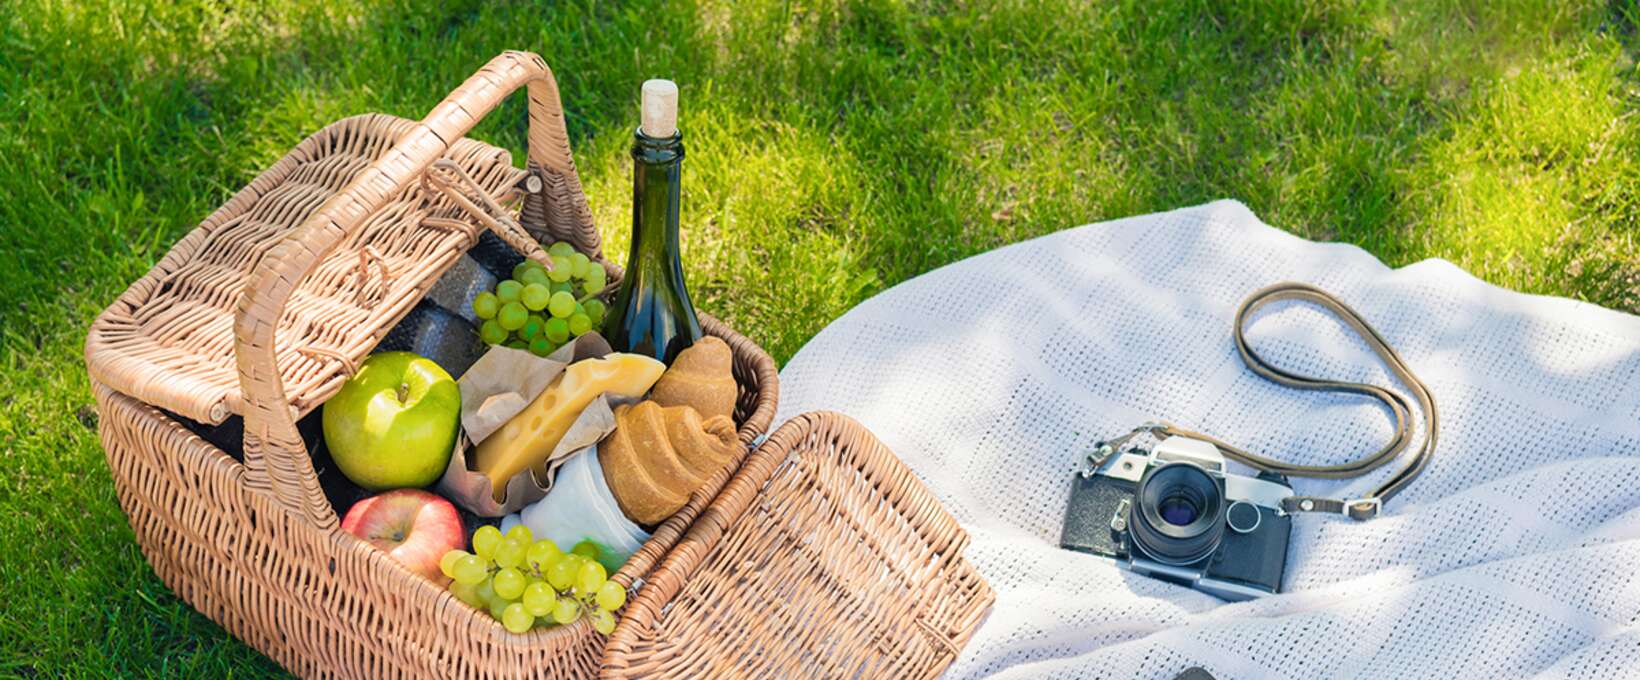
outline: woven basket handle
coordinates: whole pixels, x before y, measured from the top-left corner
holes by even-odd
[[[424,171],[508,95],[527,84],[529,100],[528,164],[544,181],[543,190],[525,201],[523,220],[527,228],[543,230],[547,236],[572,240],[585,252],[597,256],[599,243],[572,159],[556,81],[543,59],[533,53],[510,51],[497,56],[455,90],[391,148],[266,254],[247,284],[238,304],[235,323],[236,357],[244,403],[244,448],[247,486],[269,494],[283,506],[321,528],[336,527],[337,516],[322,491],[302,439],[278,369],[275,344],[277,324],[291,294],[325,256],[369,215],[418,179]]]

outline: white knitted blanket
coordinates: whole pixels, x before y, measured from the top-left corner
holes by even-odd
[[[973,536],[967,553],[998,593],[995,608],[949,671],[948,676],[1169,678],[1195,664],[1222,678],[1353,678],[1640,677],[1640,318],[1565,299],[1530,296],[1493,287],[1438,259],[1392,270],[1354,246],[1309,242],[1264,224],[1239,202],[1221,203],[1085,226],[996,250],[918,277],[857,306],[814,338],[782,371],[781,419],[816,408],[841,411],[861,421],[913,468]],[[1321,515],[1296,515],[1283,594],[1237,605],[1126,572],[1107,560],[1057,548],[1071,475],[1093,442],[1156,418],[1203,431],[1263,453],[1308,464],[1341,463],[1378,448],[1391,432],[1385,415],[1372,401],[1284,389],[1253,376],[1238,359],[1230,336],[1233,311],[1248,292],[1285,279],[1312,283],[1341,296],[1383,333],[1436,395],[1444,430],[1427,471],[1371,522]],[[1343,325],[1307,305],[1276,303],[1250,325],[1249,342],[1272,363],[1309,375],[1393,385],[1385,371]],[[1294,480],[1298,493],[1349,497],[1391,474],[1393,463],[1357,481]]]

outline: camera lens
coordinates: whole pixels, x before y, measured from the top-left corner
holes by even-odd
[[[1187,497],[1180,495],[1176,495],[1163,500],[1158,508],[1158,513],[1165,522],[1177,526],[1187,526],[1196,520],[1200,512],[1194,503]]]
[[[1136,501],[1131,507],[1129,524],[1136,548],[1158,562],[1176,565],[1192,564],[1209,556],[1217,548],[1225,528],[1222,482],[1197,465],[1186,462],[1173,462],[1148,469],[1141,478],[1136,493]]]

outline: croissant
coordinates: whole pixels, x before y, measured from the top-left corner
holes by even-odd
[[[693,492],[733,459],[739,444],[733,423],[726,415],[705,418],[688,406],[663,407],[653,401],[643,401],[635,405],[618,407],[615,412],[616,428],[598,447],[599,459],[606,481],[624,514],[639,524],[651,525],[661,522],[684,506]]]
[[[679,353],[671,365],[654,386],[650,398],[662,406],[690,406],[704,418],[718,416],[732,417],[738,390],[732,374],[732,351],[723,340],[710,336],[705,336]]]

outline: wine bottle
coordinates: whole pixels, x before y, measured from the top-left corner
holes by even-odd
[[[679,209],[681,188],[682,136],[676,126],[677,86],[669,80],[649,80],[642,85],[642,122],[635,132],[631,151],[634,161],[633,217],[631,247],[624,276],[605,323],[604,336],[616,351],[643,354],[667,363],[702,336],[700,325],[686,290],[679,250]]]

